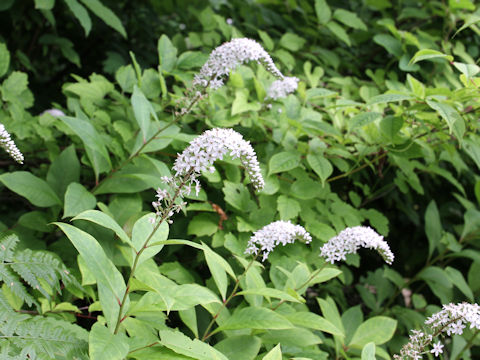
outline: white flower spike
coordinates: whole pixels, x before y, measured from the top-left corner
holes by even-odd
[[[297,88],[299,79],[295,77],[284,77],[283,79],[274,81],[271,85],[267,92],[267,99],[271,99],[275,100],[281,98],[285,98],[289,94],[294,92]]]
[[[359,248],[363,247],[377,250],[384,260],[389,264],[393,263],[394,256],[388,245],[379,234],[369,227],[361,226],[357,226],[344,229],[336,236],[332,238],[320,248],[322,257],[325,257],[327,261],[333,263],[341,260],[345,260],[347,254],[357,253]]]
[[[255,232],[248,242],[245,252],[247,254],[258,254],[259,251],[263,252],[263,262],[267,259],[269,254],[277,245],[281,244],[285,246],[287,244],[292,243],[296,240],[301,240],[308,244],[313,240],[310,235],[301,225],[294,225],[289,221],[284,221],[280,220],[272,223]]]
[[[14,160],[21,164],[23,164],[24,158],[23,154],[20,151],[15,144],[10,135],[5,128],[3,124],[0,123],[0,147],[4,149]]]

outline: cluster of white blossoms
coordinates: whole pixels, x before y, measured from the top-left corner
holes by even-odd
[[[289,221],[284,221],[280,220],[272,223],[255,232],[248,242],[245,254],[253,254],[257,255],[259,251],[263,251],[263,262],[267,259],[269,254],[277,245],[281,244],[285,246],[287,244],[292,243],[296,240],[301,240],[308,244],[313,240],[310,235],[301,225],[294,225]]]
[[[10,135],[5,128],[3,124],[0,123],[0,147],[4,149],[14,160],[21,164],[23,164],[24,158],[23,154],[20,151],[15,144]]]
[[[203,171],[209,171],[213,173],[215,170],[213,163],[227,155],[234,159],[239,158],[246,170],[254,187],[258,191],[262,190],[264,186],[264,181],[255,152],[249,142],[244,140],[242,135],[232,129],[227,129],[216,128],[206,131],[201,135],[195,138],[183,152],[178,155],[173,167],[175,174],[173,177],[163,177],[162,181],[168,186],[169,190],[158,188],[156,196],[158,200],[152,203],[156,211],[157,215],[168,218],[175,212],[179,212],[186,203],[174,204],[177,199],[180,199],[189,194],[194,186],[197,197],[201,188],[198,178]],[[163,211],[168,211],[167,215]]]
[[[289,94],[294,92],[297,88],[299,79],[295,77],[285,77],[279,80],[275,80],[271,85],[267,92],[267,99],[274,99],[274,100],[285,97]]]
[[[286,77],[278,70],[269,54],[263,48],[259,43],[254,40],[246,38],[237,38],[223,44],[212,51],[207,61],[202,67],[200,71],[194,78],[193,83],[194,87],[217,89],[221,87],[224,83],[224,79],[234,70],[239,66],[253,61],[263,65],[269,72],[279,79],[273,83],[271,88],[268,91],[268,97],[274,99],[285,96],[290,93],[296,90],[298,79],[294,77]]]
[[[374,230],[369,227],[361,226],[357,226],[344,229],[336,236],[332,238],[320,248],[322,257],[325,257],[327,261],[333,263],[341,260],[345,260],[347,254],[357,253],[359,247],[368,248],[377,250],[384,260],[389,264],[393,263],[394,257],[387,243],[383,240],[383,236],[377,234]]]
[[[434,314],[425,321],[425,324],[428,328],[428,333],[421,331],[413,330],[409,338],[409,342],[402,347],[399,355],[394,355],[394,359],[422,359],[422,354],[429,352],[437,356],[442,353],[444,345],[439,341],[432,345],[432,349],[428,350],[434,338],[444,333],[448,336],[455,335],[461,335],[468,324],[471,330],[473,328],[480,330],[480,307],[478,304],[462,303],[456,304],[450,303],[443,306],[442,310]]]

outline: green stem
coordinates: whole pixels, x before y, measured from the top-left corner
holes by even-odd
[[[201,340],[204,341],[208,339],[212,334],[210,330],[221,312],[227,306],[230,301],[236,294],[240,284],[240,281],[245,274],[246,274],[253,264],[258,256],[258,254],[253,257],[253,258],[247,266],[244,271],[241,275],[237,277],[234,287],[231,293],[227,299],[225,300],[220,308],[215,314],[208,325]]]
[[[148,244],[160,226],[165,220],[168,216],[169,213],[175,204],[175,201],[179,195],[181,190],[192,174],[193,170],[192,170],[186,174],[182,180],[170,202],[167,208],[163,211],[162,215],[152,231],[145,241],[140,250],[136,252],[131,271],[129,276],[124,294],[121,301],[116,324],[114,331],[114,334],[117,334],[121,323],[127,316],[122,317],[123,311],[130,289],[131,282],[134,276],[140,258],[145,249],[148,247]]]

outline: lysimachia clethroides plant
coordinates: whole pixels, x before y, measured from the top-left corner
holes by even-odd
[[[99,203],[99,210],[87,210],[75,216],[73,225],[63,222],[55,222],[79,253],[79,269],[93,279],[98,289],[98,299],[90,306],[92,311],[101,311],[88,335],[88,354],[91,359],[185,359],[216,360],[240,359],[238,352],[244,352],[248,359],[282,359],[282,348],[290,347],[291,352],[298,352],[296,359],[321,359],[325,354],[316,346],[323,342],[334,348],[336,353],[345,357],[349,347],[364,358],[371,359],[367,353],[389,356],[381,345],[394,335],[396,320],[383,316],[376,316],[368,320],[346,339],[346,332],[335,302],[329,297],[316,299],[323,315],[312,312],[310,287],[343,275],[335,263],[348,260],[362,248],[375,250],[389,266],[395,257],[384,237],[368,226],[349,226],[321,246],[319,236],[288,220],[276,220],[254,231],[249,239],[235,239],[236,252],[228,253],[214,250],[204,242],[169,238],[170,226],[181,213],[189,211],[189,199],[198,197],[202,191],[202,177],[216,172],[215,163],[224,160],[244,167],[244,182],[259,195],[267,185],[255,149],[241,133],[229,128],[212,128],[195,137],[177,156],[170,173],[161,178],[162,184],[152,196],[152,211],[136,220],[129,229],[122,228]],[[262,66],[275,78],[266,92],[265,101],[278,101],[296,90],[300,79],[283,76],[268,53],[255,40],[240,38],[226,43],[215,49],[194,79],[192,85],[170,123],[150,134],[145,130],[151,128],[143,123],[139,124],[144,140],[116,170],[135,160],[166,129],[191,114],[195,107],[212,92],[223,86],[230,74],[241,66],[254,62]],[[478,305],[452,303],[426,321],[429,332],[415,331],[396,358],[421,358],[422,354],[442,355],[442,342],[433,343],[435,338],[444,334],[461,334],[466,325],[476,329],[480,328]],[[166,276],[157,265],[166,246],[190,247],[196,250],[211,274],[211,281],[202,284],[187,276]],[[302,254],[313,253],[318,264],[314,270],[302,262],[289,262],[287,267],[269,265],[280,245],[284,251],[302,246]],[[105,228],[115,233],[123,259],[115,264],[102,247],[101,240],[88,231],[88,223]],[[0,146],[21,164],[24,158],[0,123]],[[364,339],[364,334],[374,324],[380,324],[387,340]],[[131,101],[145,107],[136,113],[150,113],[152,109],[148,101],[140,96],[136,87]],[[290,335],[307,343],[308,351],[298,351],[289,339]],[[96,189],[104,182],[97,179]]]

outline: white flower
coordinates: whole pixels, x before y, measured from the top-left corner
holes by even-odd
[[[389,264],[393,263],[394,256],[388,245],[379,234],[369,227],[359,226],[347,228],[342,231],[336,236],[332,238],[320,248],[321,252],[321,256],[326,257],[326,261],[333,263],[340,260],[345,260],[347,254],[357,253],[358,249],[361,247],[373,249],[377,250],[384,260]]]
[[[440,341],[433,345],[433,347],[430,351],[432,354],[433,352],[436,357],[440,356],[438,355],[442,353],[443,353],[443,349],[444,345],[442,345]]]
[[[226,22],[228,25],[233,25],[233,19],[229,18],[228,19],[227,17]]]
[[[6,130],[3,124],[0,123],[0,147],[4,149],[14,160],[23,165],[24,157],[23,155],[17,147],[14,142],[11,138],[9,133]]]
[[[267,99],[273,99],[275,100],[279,98],[284,98],[289,94],[294,92],[297,88],[299,79],[295,77],[285,77],[279,80],[275,80],[267,91]]]
[[[270,56],[259,43],[253,40],[245,38],[237,38],[225,43],[213,50],[208,59],[194,79],[193,86],[208,87],[216,89],[222,86],[224,77],[228,76],[231,71],[235,70],[238,66],[249,62],[254,61],[265,66],[268,71],[278,78],[283,79],[284,77],[274,64]]]
[[[54,117],[66,116],[65,115],[65,114],[62,110],[53,108],[54,109],[49,109],[44,111],[39,115],[42,115],[47,114],[47,113]]]
[[[294,225],[289,221],[284,221],[280,220],[272,223],[255,232],[248,242],[245,252],[247,254],[258,254],[259,250],[263,252],[263,261],[268,258],[268,254],[279,244],[285,245],[289,243],[293,243],[296,239],[305,241],[308,245],[312,240],[310,235],[301,225]]]
[[[255,152],[249,142],[244,140],[242,135],[231,129],[224,129],[216,128],[207,131],[193,140],[187,148],[182,153],[178,155],[173,168],[176,172],[176,176],[183,176],[191,172],[192,180],[201,175],[201,171],[209,171],[213,170],[212,165],[217,160],[228,154],[234,159],[238,157],[248,173],[253,185],[257,190],[261,190],[264,186],[264,180],[261,174],[259,164]],[[199,185],[197,181],[196,186],[198,192],[199,190]]]

